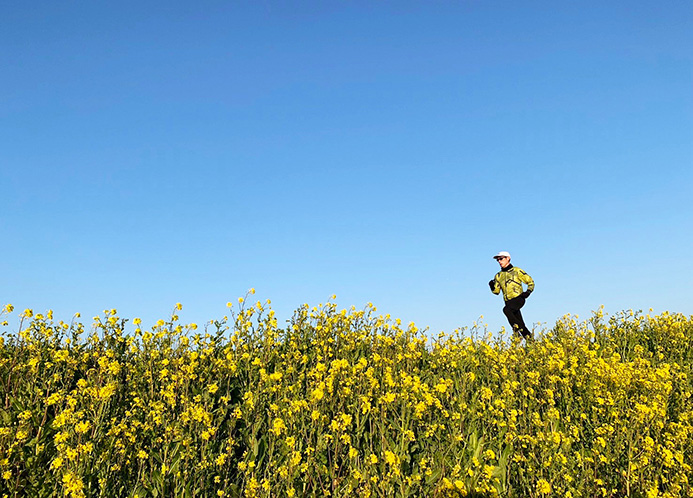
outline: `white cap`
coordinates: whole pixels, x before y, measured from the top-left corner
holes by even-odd
[[[510,259],[511,257],[509,252],[505,251],[502,251],[493,256],[494,260],[495,259],[503,257],[507,257]]]

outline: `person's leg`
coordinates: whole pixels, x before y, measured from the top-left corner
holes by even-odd
[[[506,304],[503,310],[514,332],[521,334],[526,339],[531,338],[532,334],[527,328],[524,322],[520,309],[525,303],[525,299],[519,296],[506,302]]]
[[[516,309],[516,322],[518,326],[520,332],[525,339],[532,339],[533,337],[532,333],[526,326],[521,313],[520,309]]]

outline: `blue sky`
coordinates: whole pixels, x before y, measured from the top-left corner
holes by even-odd
[[[536,290],[523,310],[527,322],[551,325],[566,312],[586,317],[603,303],[609,313],[632,309],[693,313],[689,280],[693,226],[693,9],[690,2],[329,1],[85,2],[0,2],[0,227],[3,235],[0,302],[38,311],[53,309],[57,318],[67,320],[77,311],[87,319],[109,307],[149,325],[183,302],[182,321],[202,323],[225,315],[226,305],[254,286],[257,300],[271,299],[281,323],[302,303],[317,305],[336,293],[339,308],[375,303],[378,310],[436,333],[470,325],[482,315],[492,331],[505,325],[501,298],[490,294],[487,283],[498,269],[491,256],[502,249],[535,278]]]

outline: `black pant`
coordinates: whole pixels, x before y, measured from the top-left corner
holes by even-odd
[[[532,337],[532,333],[527,328],[525,324],[520,309],[525,305],[525,298],[518,296],[505,302],[505,305],[503,311],[507,318],[512,328],[516,333],[520,333],[525,339]]]

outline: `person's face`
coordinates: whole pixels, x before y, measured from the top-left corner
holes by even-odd
[[[505,268],[509,265],[510,261],[510,258],[506,257],[499,257],[495,259],[498,261],[498,262],[501,268]]]

